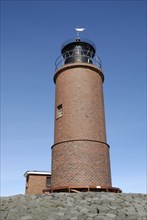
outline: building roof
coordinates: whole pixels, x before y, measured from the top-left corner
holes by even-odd
[[[39,171],[33,170],[35,171],[26,171],[24,175],[26,177],[31,174],[36,175],[51,175],[51,172],[45,171]]]

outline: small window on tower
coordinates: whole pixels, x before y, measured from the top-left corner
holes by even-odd
[[[57,108],[57,118],[62,117],[62,104],[60,104]]]

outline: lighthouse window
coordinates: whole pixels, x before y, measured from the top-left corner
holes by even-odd
[[[57,108],[57,118],[62,117],[62,104],[60,104]]]

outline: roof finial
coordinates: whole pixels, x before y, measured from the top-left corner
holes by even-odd
[[[79,32],[81,32],[85,30],[85,28],[80,28],[79,27],[75,28],[75,29],[77,33],[77,39],[80,39],[80,35]]]

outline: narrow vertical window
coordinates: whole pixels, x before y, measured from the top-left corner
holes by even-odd
[[[46,186],[51,186],[51,176],[47,176],[49,177],[46,177]]]
[[[62,104],[60,104],[57,108],[57,118],[62,117],[62,113],[63,115],[62,110]]]

